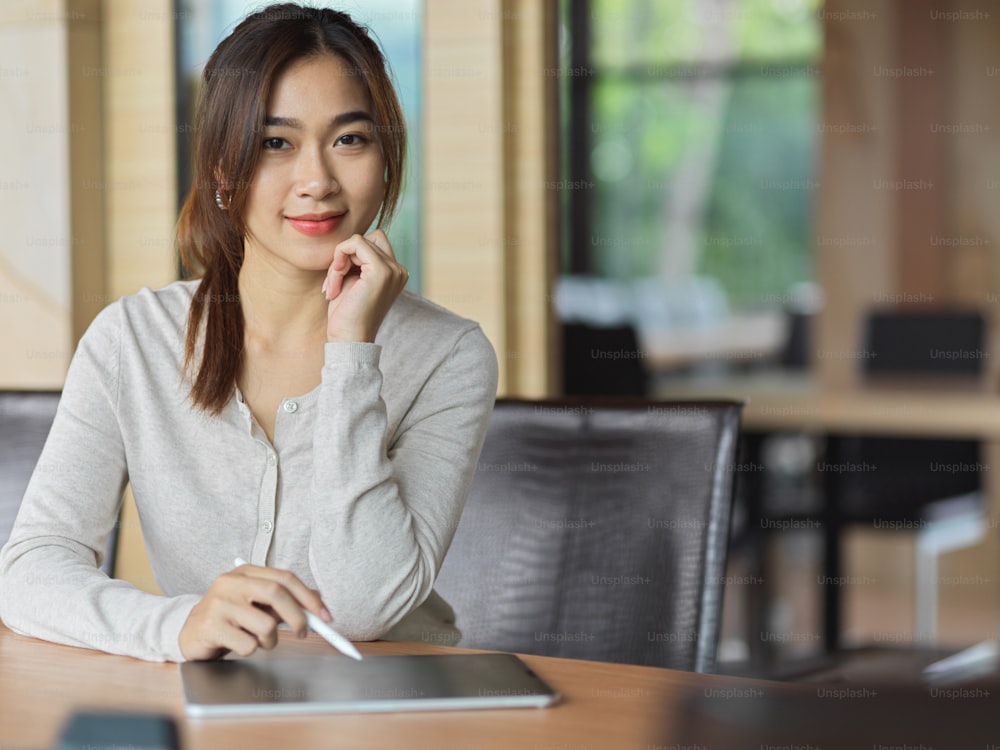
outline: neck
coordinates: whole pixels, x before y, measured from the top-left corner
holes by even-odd
[[[240,271],[238,285],[245,322],[245,334],[250,340],[269,348],[278,342],[303,341],[317,338],[325,341],[328,303],[320,291],[325,273],[267,267],[253,254],[248,254]]]

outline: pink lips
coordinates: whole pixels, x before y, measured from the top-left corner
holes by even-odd
[[[311,236],[318,236],[326,234],[334,230],[340,223],[346,212],[340,213],[304,214],[299,216],[291,217],[285,217],[289,222],[293,228],[302,233]]]

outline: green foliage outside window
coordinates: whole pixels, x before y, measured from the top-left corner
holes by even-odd
[[[660,276],[674,280],[694,274],[712,276],[723,286],[734,309],[772,306],[784,299],[792,283],[811,279],[812,222],[818,187],[817,162],[820,83],[818,68],[822,45],[819,0],[593,0],[591,7],[591,78],[590,171],[593,176],[592,256],[597,274],[624,280]]]

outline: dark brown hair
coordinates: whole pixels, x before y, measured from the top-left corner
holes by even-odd
[[[402,185],[406,145],[404,117],[382,53],[366,29],[341,12],[287,3],[269,6],[247,17],[216,49],[206,65],[193,131],[193,182],[178,219],[177,242],[183,263],[190,276],[202,275],[189,311],[184,364],[186,373],[192,376],[191,396],[195,405],[214,415],[220,413],[231,397],[243,360],[244,319],[238,291],[238,275],[243,262],[247,195],[260,155],[259,135],[263,130],[267,104],[276,79],[294,62],[326,53],[341,58],[367,91],[385,164],[386,188],[378,219],[380,227],[388,223],[395,209]],[[216,201],[217,190],[228,210],[221,210]]]

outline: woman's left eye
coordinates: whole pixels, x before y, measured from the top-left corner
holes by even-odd
[[[285,147],[287,142],[284,138],[272,137],[264,140],[262,145],[265,150],[279,150]]]
[[[336,143],[343,146],[357,146],[362,145],[367,142],[367,138],[359,134],[346,134],[341,136],[337,139]]]

